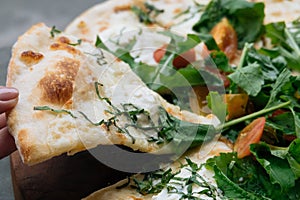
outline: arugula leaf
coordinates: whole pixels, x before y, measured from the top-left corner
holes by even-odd
[[[290,112],[286,112],[284,113],[267,119],[266,125],[273,128],[277,131],[277,135],[280,132],[287,135],[296,135],[295,128],[295,124],[294,120],[295,116]]]
[[[293,115],[294,119],[294,125],[295,129],[294,129],[296,134],[294,134],[298,137],[296,138],[300,138],[300,119],[299,114],[296,113],[292,107],[290,107],[290,109]]]
[[[282,192],[286,192],[289,188],[291,188],[295,186],[295,181],[297,178],[293,170],[292,170],[288,161],[286,158],[286,152],[276,152],[276,148],[275,150],[271,150],[271,148],[265,143],[261,143],[259,144],[252,144],[250,147],[251,152],[254,154],[257,160],[264,168],[269,175],[270,176],[270,180],[272,184],[279,184],[281,188]],[[281,156],[277,156],[280,155],[281,153]]]
[[[287,27],[286,26],[284,22],[271,23],[271,24],[266,25],[266,36],[270,38],[271,38],[272,42],[275,46],[274,50],[275,50],[286,59],[289,68],[300,71],[300,42],[299,38],[300,34],[300,25],[299,19],[292,22],[291,26]]]
[[[265,80],[272,81],[276,80],[279,73],[279,71],[275,65],[274,66],[273,62],[269,56],[266,56],[257,52],[257,50],[256,50],[252,47],[249,51],[247,55],[247,63],[258,63],[261,67],[262,65],[262,71]]]
[[[256,41],[258,37],[262,34],[263,30],[264,8],[264,3],[253,3],[243,0],[212,0],[207,6],[199,21],[194,25],[193,29],[197,32],[204,33],[208,33],[214,26],[217,23],[224,17],[228,18],[238,35],[238,40],[239,48],[242,48],[246,42],[252,42]]]
[[[216,166],[214,166],[214,170],[215,174],[214,178],[216,179],[218,186],[223,191],[225,196],[231,199],[244,199],[259,200],[266,199],[270,200],[270,199],[263,196],[261,196],[248,192],[237,185],[233,182]]]
[[[216,156],[207,160],[206,165],[208,169],[214,170],[215,174],[215,179],[217,183],[219,188],[224,192],[225,196],[234,199],[267,199],[267,192],[264,185],[259,177],[266,175],[263,172],[259,174],[259,166],[255,165],[255,162],[250,158],[238,159],[236,153],[221,153],[220,156]]]
[[[220,121],[220,122],[224,122],[226,117],[227,106],[223,99],[223,97],[217,92],[210,92],[207,97],[208,105],[210,109],[211,109],[213,114],[217,116]]]
[[[233,73],[228,76],[232,81],[240,87],[247,92],[247,94],[251,96],[255,96],[260,92],[262,87],[264,83],[264,79],[261,67],[259,64],[255,63],[251,64],[247,66],[242,68],[239,68]]]
[[[271,93],[270,98],[266,106],[266,108],[270,107],[272,104],[277,103],[279,103],[276,100],[277,95],[281,92],[284,86],[290,81],[291,73],[288,69],[284,69],[278,77],[275,83],[273,84]]]
[[[285,188],[287,189],[283,191],[278,183],[273,184],[268,173],[257,161],[250,157],[247,157],[242,159],[238,159],[236,153],[221,153],[220,156],[216,156],[207,160],[206,164],[206,168],[214,170],[215,174],[215,178],[219,188],[224,192],[224,195],[230,199],[275,199],[277,200],[298,199],[299,192],[296,191],[299,186],[299,179],[295,181],[294,187]],[[287,150],[278,150],[277,155],[281,155],[283,156],[287,155],[291,156],[291,154],[286,154]],[[294,152],[299,157],[299,145],[297,142]],[[269,154],[265,151],[261,151],[260,154],[268,158]],[[270,155],[279,159],[281,158],[276,156],[276,152],[273,151]],[[286,179],[288,175],[281,173],[281,178]],[[289,166],[299,169],[297,165],[291,165]],[[289,164],[289,160],[284,160],[285,164]],[[291,144],[289,149],[293,149]],[[272,163],[273,166],[277,163]],[[267,160],[264,164],[268,163]],[[276,171],[271,171],[274,173]]]

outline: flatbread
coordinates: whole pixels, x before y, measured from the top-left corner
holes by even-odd
[[[156,6],[157,8],[166,10],[155,18],[155,26],[169,29],[177,33],[184,35],[188,33],[193,33],[192,27],[199,19],[201,15],[201,11],[196,13],[191,14],[191,12],[179,15],[178,14],[182,13],[189,8],[196,9],[194,2],[205,4],[210,1],[184,1],[176,0],[172,1],[168,0],[161,0],[157,1],[153,0],[154,1],[143,1],[148,2]],[[132,187],[134,178],[142,179],[144,175],[136,175],[131,178],[129,184],[127,180],[123,180],[118,183],[93,193],[84,199],[89,200],[116,199],[120,200],[127,199],[140,199],[138,200],[146,199],[180,199],[177,195],[166,192],[166,188],[161,192],[157,194],[149,194],[143,195],[138,193],[136,189]],[[253,0],[257,2],[265,2],[265,23],[284,21],[289,22],[299,17],[300,17],[300,4],[295,0],[288,1],[280,0]],[[100,4],[86,12],[77,18],[67,27],[66,32],[71,33],[81,38],[90,39],[98,35],[106,40],[111,36],[103,31],[97,31],[93,29],[97,26],[97,21],[106,20],[98,17],[96,21],[92,18],[98,11],[102,4]],[[210,157],[216,155],[220,152],[229,152],[232,150],[222,142],[219,140],[211,154],[204,157],[197,157],[204,149],[197,148],[191,151],[187,152],[186,156],[192,159],[195,163],[199,164],[204,163]],[[78,24],[83,22],[88,21],[93,24],[87,28],[91,31],[89,33],[79,32]],[[201,172],[198,174],[210,181],[207,181],[215,185],[212,172],[204,168],[205,172]],[[174,171],[179,170],[178,163],[174,163],[171,167]],[[178,161],[184,163],[184,156]],[[124,10],[127,14],[132,13],[130,10]],[[120,189],[118,188],[125,184],[129,185]],[[138,22],[137,26],[141,26],[143,24]],[[118,15],[120,13],[114,13],[112,16]],[[133,19],[137,16],[131,15],[132,19]],[[118,26],[122,27],[122,24],[117,23]],[[113,22],[109,26],[114,27]],[[223,195],[217,196],[221,198]]]
[[[180,199],[181,195],[175,192],[175,193],[168,192],[166,187],[157,194],[147,194],[143,195],[139,193],[135,187],[136,185],[132,179],[143,180],[144,175],[139,174],[131,177],[129,181],[126,179],[119,182],[106,188],[97,191],[82,200],[104,200],[108,199],[121,200],[132,200],[167,199]],[[219,141],[215,143],[213,148],[210,147],[211,143],[201,148],[196,148],[188,152],[170,166],[164,168],[165,171],[171,169],[173,173],[180,172],[179,174],[174,177],[178,178],[187,178],[191,176],[191,168],[187,165],[186,157],[198,165],[204,164],[208,158],[219,155],[220,152],[224,153],[233,151],[224,142]],[[215,188],[217,185],[213,177],[214,175],[213,171],[209,170],[204,167],[197,171],[197,176],[204,178],[197,181],[201,182],[205,181]],[[186,180],[179,181],[174,179],[168,186],[178,187],[178,191],[184,191],[187,189],[180,187],[185,186]],[[201,199],[212,199],[205,195],[197,194],[202,188],[194,184],[193,187],[194,196],[195,196]],[[214,194],[217,199],[222,199],[222,194],[217,189]],[[203,152],[208,152],[209,149],[210,154],[203,154]],[[125,187],[119,187],[124,185],[127,185]],[[182,165],[185,165],[183,168]]]
[[[108,123],[113,114],[115,108],[122,110],[125,103],[146,110],[154,124],[158,124],[160,107],[164,107],[168,112],[180,119],[197,123],[211,124],[218,125],[218,120],[213,116],[203,117],[186,111],[182,111],[177,107],[168,103],[157,94],[151,90],[131,71],[130,67],[104,51],[87,42],[81,41],[76,38],[49,28],[42,24],[37,24],[19,38],[12,51],[12,56],[8,69],[7,86],[17,87],[20,93],[19,103],[8,116],[8,127],[14,137],[24,163],[31,165],[51,158],[66,152],[72,154],[87,149],[95,147],[100,144],[120,144],[145,152],[155,152],[162,147],[156,143],[149,142],[149,138],[157,136],[157,130],[144,131],[129,126],[130,134],[123,133],[115,126],[109,126],[104,123],[94,124],[103,120]],[[122,115],[116,118],[118,126],[124,127],[131,121]],[[108,101],[99,97],[110,100],[113,106],[109,105]],[[145,120],[146,125],[151,122]]]
[[[289,1],[283,0],[263,0],[261,1],[265,3],[265,23],[277,22],[281,21],[290,22],[300,17],[300,5],[298,0],[287,0]]]

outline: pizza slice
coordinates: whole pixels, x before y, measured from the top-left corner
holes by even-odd
[[[270,105],[274,99],[284,103],[281,108],[287,112],[279,117],[286,117],[294,112],[295,119],[290,117],[290,121],[296,120],[299,112],[299,103],[296,90],[299,77],[291,78],[290,71],[284,68],[294,68],[288,63],[291,58],[299,65],[299,57],[289,51],[299,50],[299,43],[297,36],[299,29],[299,19],[292,23],[298,28],[289,28],[293,25],[287,24],[287,28],[281,23],[267,26],[267,37],[261,35],[264,28],[262,23],[277,22],[283,20],[290,22],[297,18],[298,9],[295,1],[227,1],[215,0],[203,8],[210,13],[201,18],[202,12],[193,15],[190,2],[173,1],[169,8],[155,17],[155,25],[174,30],[178,27],[182,27],[182,33],[209,32],[214,36],[212,29],[224,20],[218,16],[218,11],[226,16],[238,32],[239,52],[237,56],[237,62],[230,62],[237,65],[227,75],[235,71],[234,75],[229,76],[231,81],[243,90],[228,96],[228,111],[232,111],[240,116],[237,111],[244,96],[248,103],[248,95],[251,99],[248,104],[241,103],[243,108],[246,104],[254,110],[259,109],[265,110],[254,100],[263,100],[262,95],[273,93],[273,97],[269,99],[270,104],[266,101],[263,106],[276,108]],[[295,125],[290,131],[291,135],[287,134],[286,129],[279,128],[276,123],[270,125],[270,121],[274,122],[272,116],[266,115],[267,122],[263,137],[254,134],[237,141],[234,150],[239,152],[239,148],[248,152],[246,158],[241,158],[234,153],[223,154],[209,161],[212,167],[210,172],[214,172],[214,179],[222,193],[230,199],[297,199],[299,194],[295,188],[299,187],[299,177],[297,173],[299,166],[292,165],[289,155],[298,160],[296,148],[300,146]],[[86,199],[105,199],[109,198],[120,199],[166,199],[170,198],[179,199],[199,198],[210,199],[200,195],[197,187],[189,187],[189,197],[184,187],[176,188],[172,183],[161,186],[160,183],[166,181],[160,172],[146,176],[138,175],[108,188],[102,189]],[[291,91],[292,99],[298,102],[295,110],[288,111],[286,99],[278,99],[280,94],[286,93],[280,89],[276,91],[267,89],[267,83],[273,85],[272,89],[281,84],[287,84]],[[152,1],[153,5],[159,10],[163,10],[163,4],[168,1]],[[227,36],[231,34],[221,29],[229,23],[224,23],[216,29],[216,34],[223,33]],[[209,5],[221,5],[226,7],[224,13],[219,10],[208,10],[213,7]],[[232,134],[237,134],[235,127],[231,130],[226,130],[222,133],[232,139]],[[182,4],[176,15],[172,13],[174,6]],[[278,151],[283,146],[284,152],[289,152],[282,157],[282,154],[278,155]],[[153,192],[148,188],[155,188],[156,182],[161,190]],[[238,18],[230,19],[230,14],[237,12]],[[245,45],[247,43],[253,43],[259,41],[254,46],[258,49]],[[249,148],[253,138],[258,140],[251,147],[251,153]],[[285,138],[279,140],[272,138],[274,135]],[[195,160],[195,163],[200,164],[206,161]],[[257,127],[250,126],[249,130],[256,130]],[[182,178],[175,175],[175,182]],[[218,39],[223,37],[214,37],[219,47]],[[246,76],[248,72],[255,74],[254,76]],[[282,69],[277,63],[281,59]],[[287,37],[284,32],[293,33]],[[270,35],[273,36],[274,41],[270,42]],[[275,115],[282,112],[275,109]],[[295,45],[291,48],[285,46],[290,44]],[[164,168],[163,172],[168,173],[168,168]],[[177,184],[183,187],[186,182]],[[284,7],[294,7],[290,9],[281,9]],[[194,157],[191,152],[187,157]],[[284,44],[281,50],[280,41]],[[277,32],[274,36],[269,32]],[[265,2],[255,4],[250,2]],[[240,57],[243,49],[244,56]],[[103,33],[96,33],[101,37]],[[278,42],[280,51],[273,46],[278,47]],[[238,71],[246,67],[245,71]],[[272,146],[275,144],[279,146],[279,148]],[[277,167],[276,173],[272,170]],[[286,170],[289,175],[282,172]],[[74,27],[73,22],[69,27]],[[287,143],[292,146],[287,148]],[[84,19],[84,15],[78,18]],[[241,115],[245,115],[245,109]],[[242,131],[242,135],[248,135]],[[185,169],[190,170],[189,165]],[[194,18],[189,16],[195,16],[199,19]],[[251,89],[260,88],[256,91]],[[253,68],[250,72],[246,70]],[[167,41],[168,45],[173,44]],[[288,168],[283,169],[283,165]],[[268,132],[271,128],[272,133]],[[237,78],[239,76],[245,78]],[[148,193],[144,191],[148,189]]]
[[[127,146],[135,150],[146,152],[156,152],[165,148],[166,144],[174,141],[175,149],[181,142],[192,144],[194,138],[198,138],[200,143],[204,141],[212,126],[219,123],[217,118],[212,115],[204,117],[185,111],[181,111],[179,107],[167,103],[161,96],[149,89],[135,73],[131,70],[129,66],[110,54],[91,44],[61,32],[54,27],[50,29],[43,24],[39,24],[34,26],[21,37],[14,46],[8,70],[7,85],[18,88],[20,92],[19,103],[8,116],[8,126],[15,139],[17,145],[24,162],[31,165],[48,159],[66,152],[71,154],[103,144],[119,144]],[[215,133],[208,134],[207,138],[213,139]],[[199,128],[199,123],[206,124]],[[189,121],[185,122],[179,120]]]
[[[206,160],[221,153],[231,152],[232,150],[224,142],[218,141],[212,149],[209,144],[201,148],[195,148],[186,153],[179,159],[170,165],[161,169],[160,170],[144,174],[138,174],[128,178],[106,188],[96,191],[83,200],[94,200],[117,199],[115,200],[134,199],[144,200],[151,199],[187,199],[191,198],[198,199],[220,199],[225,198],[222,193],[217,187],[213,171],[206,169],[205,164]],[[202,153],[209,151],[209,154],[205,155]]]

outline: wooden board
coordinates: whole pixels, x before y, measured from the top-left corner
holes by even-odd
[[[23,164],[17,151],[11,155],[11,169],[14,191],[16,200],[49,199],[54,199],[58,200],[63,199],[74,199],[72,200],[80,199],[99,189],[107,186],[127,177],[129,174],[112,169],[104,165],[92,156],[88,151],[84,151],[73,156],[62,155],[54,158],[42,163],[30,167]],[[110,152],[108,148],[106,152]]]

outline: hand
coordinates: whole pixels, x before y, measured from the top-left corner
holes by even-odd
[[[7,124],[6,112],[10,111],[17,103],[18,99],[18,90],[14,88],[4,87],[5,86],[0,86],[0,159],[10,154],[16,150],[14,139],[8,131]]]

